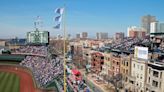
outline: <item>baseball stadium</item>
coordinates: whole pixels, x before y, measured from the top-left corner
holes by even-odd
[[[27,43],[16,48],[8,49],[5,52],[5,49],[1,55],[0,53],[0,92],[61,92],[63,84],[63,79],[62,81],[63,75],[63,65],[61,59],[58,57],[53,57],[51,53],[50,52],[50,47],[48,44],[48,32],[42,32],[35,30],[37,31],[31,32],[33,34],[37,33],[37,35],[32,35],[34,39],[28,39],[28,36],[27,39]],[[38,38],[42,36],[46,36],[44,40],[47,39],[47,41],[40,41],[43,39]],[[38,36],[38,32],[40,32],[39,35],[41,36]],[[29,33],[28,33],[29,36],[31,34]],[[67,91],[70,92],[72,91]]]

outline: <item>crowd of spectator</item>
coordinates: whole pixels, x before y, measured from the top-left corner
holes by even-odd
[[[112,43],[111,48],[115,49],[126,50],[130,50],[131,48],[135,48],[132,46],[139,44],[144,44],[150,42],[148,39],[144,39],[134,38],[127,38],[122,41],[117,42],[117,40],[113,45]]]
[[[48,59],[44,57],[32,56],[28,56],[19,64],[22,66],[23,66],[27,67],[31,69],[34,75],[35,79],[40,86],[43,87],[53,80],[55,78],[61,74],[63,74],[63,66],[60,60],[61,59],[55,58],[57,59],[48,60]]]
[[[28,54],[39,55],[46,56],[47,55],[47,51],[48,51],[46,46],[23,46],[18,49],[15,49],[14,53],[23,53]]]

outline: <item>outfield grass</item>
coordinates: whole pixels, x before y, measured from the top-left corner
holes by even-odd
[[[20,83],[20,79],[19,76],[16,75],[16,74],[5,72],[0,72],[0,92],[20,92],[20,87],[19,89],[20,84],[18,83]]]

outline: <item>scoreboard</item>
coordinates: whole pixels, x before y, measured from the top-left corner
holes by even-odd
[[[40,31],[36,30],[36,31],[27,32],[27,43],[34,44],[48,44],[49,42],[49,32],[47,31]]]

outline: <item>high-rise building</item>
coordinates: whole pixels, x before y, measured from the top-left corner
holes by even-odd
[[[104,32],[100,32],[96,33],[96,39],[108,39],[108,33]]]
[[[164,23],[160,23],[160,32],[163,32],[164,34]]]
[[[115,40],[123,40],[124,38],[124,33],[122,32],[117,32],[115,35]]]
[[[96,33],[96,39],[100,39],[100,33]]]
[[[150,29],[150,33],[157,33],[159,30],[158,21],[156,22],[151,22]]]
[[[82,38],[87,38],[88,37],[88,33],[86,32],[82,32],[81,35]]]
[[[151,37],[155,36],[156,33],[160,33],[158,34],[163,33],[164,33],[164,23],[154,22],[151,23],[150,31],[151,35],[150,33]]]
[[[141,20],[141,27],[145,29],[147,34],[151,33],[150,32],[150,26],[151,22],[156,22],[156,17],[155,16],[147,15],[145,16],[143,16]]]
[[[80,34],[76,34],[76,38],[80,38]]]
[[[136,37],[140,38],[144,38],[146,35],[146,31],[142,28],[141,28],[134,26],[130,26],[132,27],[128,27],[127,32],[127,37],[138,38]]]

